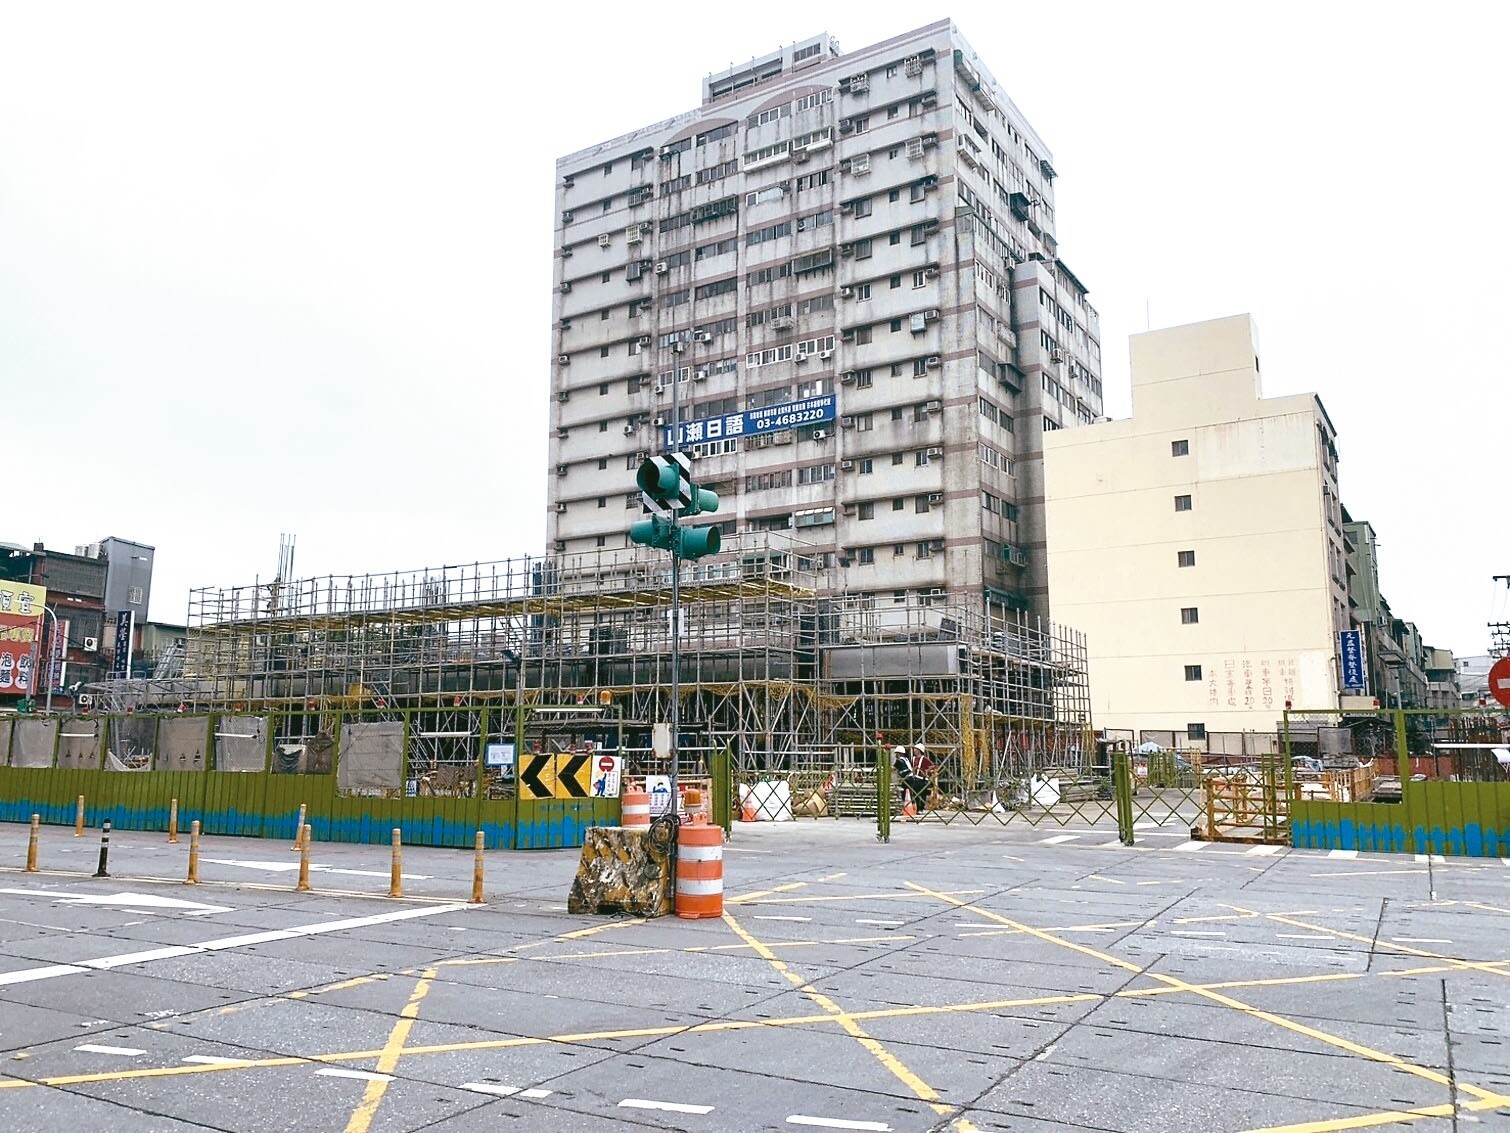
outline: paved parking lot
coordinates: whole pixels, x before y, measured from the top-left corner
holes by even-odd
[[[316,845],[312,894],[293,893],[297,857],[285,843],[207,838],[197,888],[182,885],[187,847],[154,834],[116,834],[109,879],[93,879],[98,833],[45,828],[39,874],[23,874],[26,828],[0,825],[0,1121],[6,1129],[483,1130],[510,1123],[533,1129],[1193,1130],[1510,1127],[1510,864],[1214,845],[1152,835],[1130,850],[1099,829],[897,826],[887,846],[862,824],[828,821],[740,826],[726,854],[726,917],[700,922],[569,916],[564,909],[576,851],[490,853],[486,905],[468,907],[471,853],[406,848],[404,899],[389,899],[386,847]]]

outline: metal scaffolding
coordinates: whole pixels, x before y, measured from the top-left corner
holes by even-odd
[[[821,772],[874,762],[877,742],[919,744],[957,752],[970,782],[1019,763],[1079,765],[1092,749],[1084,640],[1076,633],[997,607],[966,609],[941,601],[833,594],[807,546],[780,532],[754,532],[728,538],[720,555],[681,567],[681,760],[693,768],[708,751],[732,750],[737,771]],[[649,751],[652,725],[669,718],[672,619],[670,561],[642,550],[606,550],[372,575],[335,576],[196,590],[191,596],[183,677],[173,682],[173,698],[191,710],[294,706],[306,709],[468,711],[487,705],[614,703],[628,751]],[[471,725],[448,726],[437,715],[430,732],[470,734]]]

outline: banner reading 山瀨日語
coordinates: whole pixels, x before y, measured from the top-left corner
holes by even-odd
[[[0,580],[0,694],[29,695],[35,688],[33,668],[41,636],[46,596],[46,587]]]

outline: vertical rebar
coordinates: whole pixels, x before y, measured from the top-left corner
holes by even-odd
[[[198,884],[198,879],[201,822],[195,819],[191,824],[189,857],[186,884]]]

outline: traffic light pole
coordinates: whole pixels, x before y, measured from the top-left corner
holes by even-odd
[[[678,509],[672,509],[670,518],[672,535],[671,568],[671,694],[669,717],[670,804],[674,816],[678,813],[680,795],[678,784],[679,758],[680,622],[680,555],[677,542]],[[673,450],[680,447],[679,400],[679,379],[677,359],[673,357],[671,417]]]

